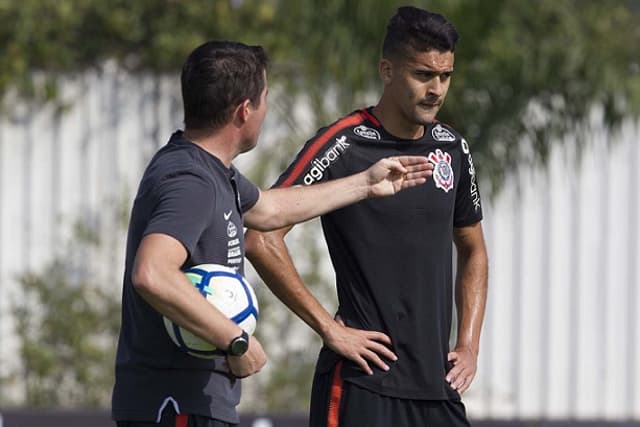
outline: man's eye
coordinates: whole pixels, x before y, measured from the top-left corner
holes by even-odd
[[[416,72],[417,76],[422,79],[428,80],[434,77],[435,74],[431,72]]]

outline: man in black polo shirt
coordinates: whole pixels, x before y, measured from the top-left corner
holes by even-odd
[[[386,199],[368,200],[325,214],[321,222],[335,271],[339,305],[335,319],[312,297],[295,270],[283,239],[291,227],[267,234],[248,229],[246,240],[248,257],[273,292],[321,336],[325,344],[319,355],[311,398],[311,426],[369,427],[464,426],[469,424],[459,395],[468,388],[476,372],[480,332],[484,314],[487,284],[487,257],[481,224],[482,214],[475,170],[467,141],[452,128],[434,119],[447,94],[453,70],[457,30],[443,16],[416,8],[402,6],[388,24],[379,70],[385,89],[377,106],[356,111],[320,130],[301,150],[297,157],[276,183],[274,187],[309,186],[336,179],[367,167],[383,157],[405,154],[427,156],[434,166],[432,181]],[[455,296],[459,321],[456,346],[449,350],[453,298],[452,253],[455,242],[458,258]]]
[[[266,56],[262,48],[231,42],[211,41],[195,49],[184,64],[181,78],[185,115],[185,130],[174,133],[167,144],[156,153],[144,172],[132,210],[128,234],[122,308],[122,320],[116,363],[116,380],[113,393],[112,414],[119,427],[138,427],[154,425],[178,427],[215,427],[235,425],[239,421],[235,409],[240,397],[240,378],[258,372],[267,360],[259,341],[249,336],[202,297],[183,272],[186,268],[203,263],[223,264],[243,273],[244,248],[243,225],[265,230],[272,230],[319,215],[365,198],[390,195],[404,189],[425,183],[433,168],[425,157],[398,156],[378,162],[372,167],[344,179],[313,187],[260,191],[233,166],[232,159],[255,146],[266,111]],[[227,352],[214,360],[196,358],[180,350],[165,331],[162,315],[220,348]]]

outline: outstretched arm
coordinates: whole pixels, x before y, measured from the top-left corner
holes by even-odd
[[[398,359],[389,348],[391,341],[387,335],[380,332],[359,330],[347,327],[330,315],[305,286],[293,263],[283,237],[292,227],[287,228],[265,233],[249,229],[245,235],[246,255],[269,288],[283,303],[320,335],[327,346],[343,356],[355,362],[365,372],[369,374],[373,373],[369,364],[373,364],[384,370],[389,369],[380,356],[392,360]]]
[[[401,190],[425,183],[427,178],[432,175],[433,166],[424,156],[400,156],[391,158],[382,159],[365,171],[343,178],[311,186],[283,188],[278,188],[262,191],[256,204],[244,214],[243,219],[246,226],[263,231],[273,230],[304,221],[366,198],[387,196],[395,194]]]
[[[458,257],[455,295],[458,318],[458,335],[455,347],[448,355],[448,360],[453,362],[453,368],[447,373],[446,380],[451,384],[452,388],[462,393],[468,389],[476,374],[481,329],[484,316],[488,285],[488,259],[481,224],[477,223],[467,227],[455,228],[454,233],[454,239],[457,249]]]

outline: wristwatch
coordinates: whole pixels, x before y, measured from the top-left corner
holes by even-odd
[[[227,354],[231,356],[241,356],[245,354],[248,349],[249,343],[249,336],[247,332],[243,330],[242,334],[232,339],[228,346],[227,350]]]

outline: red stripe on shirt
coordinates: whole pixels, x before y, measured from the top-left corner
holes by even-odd
[[[302,172],[313,159],[317,153],[325,144],[332,137],[345,128],[356,125],[364,121],[363,115],[359,113],[348,116],[338,121],[330,127],[311,144],[294,167],[289,175],[280,185],[280,187],[288,187],[299,177]]]
[[[177,414],[175,420],[175,427],[187,427],[188,423],[188,414]]]
[[[380,126],[380,124],[379,120],[368,111],[368,109],[362,109],[360,112],[371,122],[376,126]]]
[[[336,365],[334,372],[332,384],[331,384],[328,413],[327,422],[327,427],[339,427],[340,406],[343,390],[343,380],[341,375],[342,361],[341,359]]]

